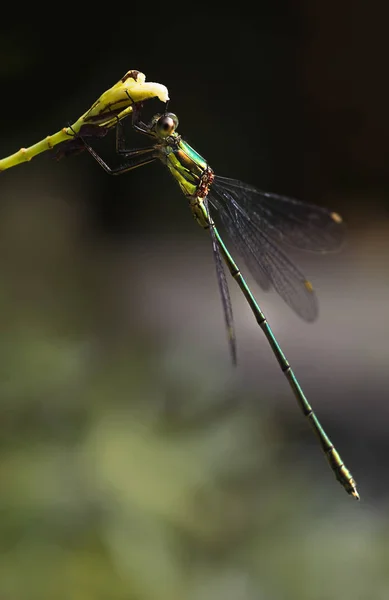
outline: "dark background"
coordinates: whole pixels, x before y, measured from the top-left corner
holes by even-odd
[[[33,143],[73,121],[130,68],[169,88],[171,110],[179,114],[181,134],[206,158],[218,174],[241,179],[259,187],[330,207],[343,215],[348,227],[348,243],[339,255],[317,256],[292,253],[318,291],[321,313],[316,324],[303,324],[276,295],[253,288],[310,401],[356,478],[363,501],[357,506],[335,482],[239,290],[231,283],[239,348],[238,370],[230,365],[209,242],[190,216],[185,199],[162,165],[153,164],[118,178],[109,178],[86,153],[56,162],[48,152],[1,175],[0,238],[0,435],[1,519],[0,596],[8,599],[83,598],[220,598],[379,599],[389,595],[388,446],[388,321],[389,277],[387,267],[389,216],[387,26],[389,9],[379,2],[256,2],[256,12],[238,6],[235,13],[192,5],[90,7],[88,19],[59,14],[49,23],[36,15],[28,22],[10,18],[0,31],[1,157]],[[113,134],[95,146],[108,161],[115,163]],[[129,129],[130,146],[145,142]],[[150,102],[149,110],[161,110],[160,104]]]

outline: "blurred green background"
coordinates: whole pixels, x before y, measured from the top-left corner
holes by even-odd
[[[386,600],[389,596],[389,494],[388,389],[389,213],[387,39],[388,8],[374,12],[365,2],[256,2],[256,10],[240,7],[235,14],[187,5],[91,6],[86,21],[61,4],[44,20],[37,14],[24,21],[10,18],[0,28],[0,156],[5,156],[72,122],[129,69],[138,69],[169,88],[172,109],[180,117],[180,131],[219,173],[340,211],[348,225],[348,243],[338,256],[292,255],[317,288],[321,316],[315,324],[302,323],[274,293],[255,292],[309,399],[357,480],[362,499],[359,505],[346,495],[333,476],[237,286],[230,284],[238,338],[239,366],[231,368],[209,239],[194,222],[179,188],[160,164],[149,165],[120,178],[109,178],[86,153],[57,162],[48,153],[0,175],[0,600],[295,600]],[[113,135],[96,145],[107,160],[115,162]],[[139,136],[132,132],[130,145],[137,146]]]

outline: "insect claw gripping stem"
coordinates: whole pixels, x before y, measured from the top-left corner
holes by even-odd
[[[168,91],[165,85],[152,82],[147,82],[144,74],[136,70],[129,70],[117,83],[103,93],[81,117],[73,123],[72,128],[73,134],[82,130],[82,134],[88,137],[103,137],[108,130],[115,127],[120,119],[124,118],[132,112],[132,104],[138,105],[151,98],[157,98],[165,103],[168,97]],[[0,160],[0,168],[1,172],[30,160],[41,153],[51,150],[59,145],[57,157],[66,156],[82,149],[80,144],[75,143],[75,136],[70,134],[70,128],[64,128],[26,148],[21,148],[16,152]],[[93,130],[83,128],[93,125],[97,127]],[[114,112],[118,112],[118,117]]]

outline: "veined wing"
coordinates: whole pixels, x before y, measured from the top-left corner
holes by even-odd
[[[264,291],[268,291],[271,287],[271,282],[267,273],[259,260],[258,260],[254,250],[250,248],[244,239],[239,220],[230,217],[228,213],[227,214],[222,206],[217,207],[217,198],[210,193],[208,196],[212,205],[218,210],[222,223],[233,242],[236,249],[242,258],[258,284]]]
[[[262,286],[265,277],[290,307],[302,318],[307,321],[314,321],[318,314],[318,305],[316,296],[310,283],[277,246],[273,239],[259,227],[257,222],[239,206],[234,205],[233,198],[229,198],[228,192],[216,185],[208,195],[209,202],[219,213],[222,222],[228,234],[247,265],[256,281]]]
[[[232,308],[228,285],[223,264],[223,261],[218,243],[216,239],[213,226],[211,225],[210,230],[217,277],[220,294],[222,302],[223,310],[233,365],[237,365],[236,339],[233,318]],[[204,200],[204,205],[206,209],[209,222],[213,223],[212,217],[211,217],[207,200]]]
[[[250,220],[268,237],[291,246],[304,250],[323,253],[338,250],[344,241],[345,228],[340,215],[325,208],[316,206],[291,198],[262,191],[255,187],[237,180],[216,176],[212,188],[217,191],[220,196],[222,204],[234,207],[238,213],[243,212],[250,216]]]

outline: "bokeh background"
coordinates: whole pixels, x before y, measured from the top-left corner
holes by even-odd
[[[357,504],[338,486],[237,286],[231,283],[239,350],[239,368],[231,367],[209,239],[194,223],[179,188],[160,164],[150,165],[119,178],[109,178],[86,153],[57,162],[48,153],[0,175],[0,600],[281,600],[386,600],[389,596],[389,421],[388,384],[389,226],[388,9],[381,3],[300,0],[296,2],[256,2],[255,11],[238,6],[234,13],[192,5],[90,7],[86,21],[62,5],[43,19],[37,13],[28,21],[8,18],[0,29],[0,156],[5,156],[71,123],[129,69],[138,69],[169,88],[172,109],[179,114],[181,131],[218,173],[250,182],[262,188],[297,197],[341,212],[348,225],[347,245],[339,255],[316,256],[293,252],[293,257],[316,286],[320,301],[320,320],[308,325],[299,320],[275,293],[255,292],[309,399],[357,480],[362,500]],[[112,134],[96,146],[109,162],[116,162]],[[130,131],[130,145],[137,146],[139,136]]]

